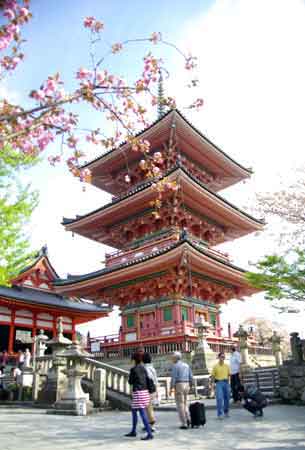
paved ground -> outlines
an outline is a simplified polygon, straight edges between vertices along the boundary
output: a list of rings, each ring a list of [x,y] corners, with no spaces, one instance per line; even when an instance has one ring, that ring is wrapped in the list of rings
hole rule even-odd
[[[245,411],[236,409],[232,411],[231,418],[220,422],[216,420],[214,411],[208,411],[208,422],[204,429],[189,430],[185,431],[177,429],[176,416],[174,412],[158,412],[159,428],[153,441],[143,442],[138,439],[129,439],[122,437],[125,432],[129,431],[130,421],[130,413],[114,412],[108,412],[88,417],[79,417],[46,415],[43,411],[37,410],[8,409],[0,408],[0,450],[76,450],[83,449],[90,450],[147,449],[152,448],[162,450],[168,448],[175,450],[195,450],[199,449],[218,450],[229,450],[233,449],[250,450],[262,450],[305,449],[305,408],[301,407],[273,405],[266,410],[264,420],[255,420]]]

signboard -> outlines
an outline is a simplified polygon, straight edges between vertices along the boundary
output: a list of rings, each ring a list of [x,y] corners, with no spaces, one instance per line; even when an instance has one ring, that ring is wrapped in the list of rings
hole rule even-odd
[[[99,352],[100,352],[100,342],[91,342],[91,351],[92,353]]]
[[[21,330],[17,329],[16,332],[16,341],[18,341],[24,344],[30,344],[32,343],[32,339],[31,332],[30,330]]]
[[[135,333],[127,333],[125,336],[126,343],[127,342],[132,342],[137,340],[137,334]]]

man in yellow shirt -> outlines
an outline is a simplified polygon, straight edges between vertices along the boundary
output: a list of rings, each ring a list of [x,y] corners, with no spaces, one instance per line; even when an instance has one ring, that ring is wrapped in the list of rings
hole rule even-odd
[[[225,355],[222,351],[218,356],[219,361],[213,368],[212,373],[212,377],[215,382],[216,388],[217,415],[219,419],[223,419],[223,417],[229,417],[229,410],[230,388],[229,382],[230,380],[230,369],[229,365],[225,363]]]

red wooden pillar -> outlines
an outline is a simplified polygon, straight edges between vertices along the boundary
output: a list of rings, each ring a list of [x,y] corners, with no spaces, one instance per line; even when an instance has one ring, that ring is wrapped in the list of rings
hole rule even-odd
[[[11,323],[9,335],[8,353],[10,354],[13,353],[14,349],[14,342],[15,324],[15,310],[12,310],[11,317]]]
[[[53,338],[57,337],[57,318],[58,317],[54,316],[53,321]]]
[[[178,334],[182,332],[183,334],[184,330],[184,326],[185,326],[184,322],[182,322],[181,312],[181,308],[180,303],[176,302],[173,307],[174,309],[174,320],[176,323],[176,328],[175,333]]]
[[[76,333],[75,323],[75,319],[73,317],[72,322],[72,340],[73,342],[76,341],[77,336]]]
[[[222,332],[220,320],[220,314],[218,311],[216,314],[216,323],[217,335],[220,336],[222,335]]]
[[[231,340],[232,337],[231,324],[231,323],[228,323],[228,336]]]
[[[141,338],[141,333],[140,318],[140,314],[138,310],[136,313],[136,328],[137,340],[140,340]]]
[[[194,326],[196,322],[195,311],[195,305],[193,304],[190,309],[191,318],[190,316],[189,321],[190,322],[192,323],[192,326]]]
[[[32,337],[33,339],[31,351],[32,355],[34,352],[34,339],[37,333],[37,318],[36,313],[33,313],[33,322]]]

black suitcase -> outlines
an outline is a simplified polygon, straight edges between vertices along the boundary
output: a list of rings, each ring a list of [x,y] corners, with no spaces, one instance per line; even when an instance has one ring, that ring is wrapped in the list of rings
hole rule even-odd
[[[202,425],[203,427],[206,423],[205,405],[204,404],[199,402],[195,402],[195,403],[190,404],[189,409],[191,422],[191,426],[192,428],[196,427],[197,428]]]

